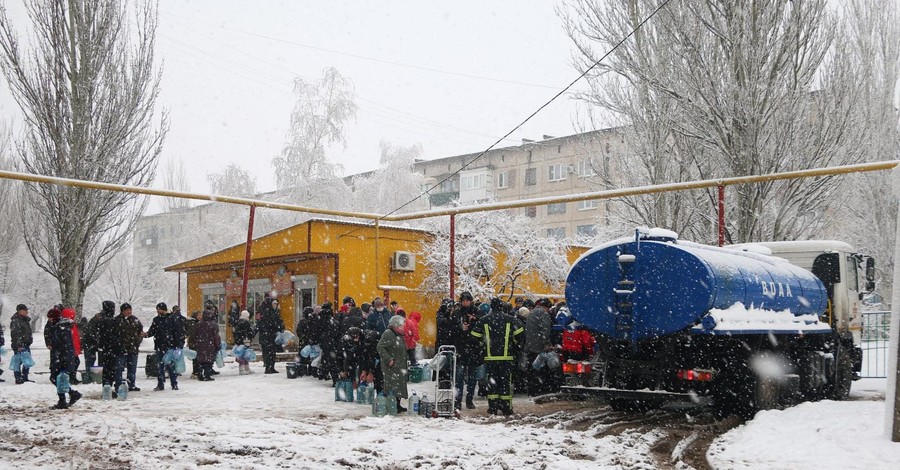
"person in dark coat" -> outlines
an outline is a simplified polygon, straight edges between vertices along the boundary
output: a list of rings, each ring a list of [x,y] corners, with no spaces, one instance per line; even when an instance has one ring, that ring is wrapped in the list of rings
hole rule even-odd
[[[33,341],[33,334],[31,326],[31,320],[28,315],[29,312],[27,306],[23,304],[19,304],[16,308],[16,313],[14,314],[10,323],[10,331],[11,347],[14,354],[19,354],[25,352],[30,352],[30,347]],[[26,382],[34,382],[28,379],[29,367],[22,366],[13,371],[16,380],[16,384],[22,384]]]
[[[381,368],[384,375],[384,385],[383,390],[385,395],[396,397],[398,413],[408,411],[399,405],[401,398],[408,398],[407,382],[408,360],[405,343],[404,318],[396,315],[390,318],[388,328],[382,335],[377,346],[378,352],[381,359]]]
[[[266,374],[280,373],[275,368],[275,356],[277,349],[275,342],[275,338],[280,332],[284,331],[284,324],[273,298],[266,298],[261,307],[261,311],[257,315],[257,325],[260,345],[262,350],[263,360]]]
[[[221,341],[216,315],[213,310],[206,309],[203,313],[200,321],[195,328],[192,347],[197,353],[197,360],[200,365],[200,381],[213,381],[212,373],[212,366],[220,347]]]
[[[154,338],[156,356],[158,367],[158,383],[154,391],[164,391],[164,382],[167,370],[169,374],[172,390],[178,390],[177,375],[173,366],[164,363],[163,358],[166,352],[171,349],[180,349],[184,347],[185,335],[182,321],[169,312],[165,303],[160,303],[156,305],[157,314],[145,336]]]
[[[342,334],[346,335],[350,328],[354,328],[363,329],[365,324],[365,319],[363,318],[362,311],[359,307],[353,306],[349,310],[347,315],[342,323]]]
[[[62,317],[72,321],[72,336],[75,358],[74,357],[75,366],[70,375],[70,383],[73,385],[77,385],[81,383],[78,379],[77,375],[77,371],[80,366],[80,361],[79,356],[82,351],[81,339],[79,326],[75,323],[76,313],[74,309],[70,308],[63,308],[61,315]]]
[[[351,327],[341,339],[341,365],[340,378],[353,380],[355,382],[359,372],[361,360],[364,353],[364,348],[361,329],[357,327]]]
[[[117,357],[115,377],[115,389],[118,390],[123,381],[123,372],[126,376],[128,391],[140,391],[140,388],[136,386],[136,373],[138,364],[139,350],[143,337],[143,326],[139,319],[133,315],[132,306],[128,303],[123,303],[120,307],[120,314],[116,317],[117,327],[121,334],[122,348],[123,353]]]
[[[393,315],[385,305],[381,298],[375,298],[373,301],[373,307],[367,320],[366,328],[377,332],[380,337],[388,328],[388,324],[390,319]]]
[[[82,316],[78,323],[78,328],[80,333],[82,349],[84,358],[85,372],[90,373],[90,367],[94,366],[96,362],[96,335],[92,331],[89,320],[86,316]]]
[[[77,402],[83,395],[70,387],[66,388],[59,380],[65,380],[77,370],[78,364],[73,338],[73,328],[75,324],[72,319],[61,317],[60,311],[54,308],[50,311],[54,313],[51,321],[51,313],[48,311],[48,327],[50,333],[46,335],[50,340],[48,344],[50,351],[50,379],[57,387],[58,402],[51,408],[56,409],[65,409]],[[66,394],[69,394],[69,402],[66,401]]]
[[[470,333],[481,317],[479,309],[475,305],[473,297],[469,292],[461,292],[459,302],[451,315],[450,328],[457,354],[455,409],[461,409],[463,393],[465,386],[466,409],[475,409],[474,396],[477,379],[477,369],[484,363],[483,359],[484,355],[482,349],[480,339],[473,337]]]
[[[189,316],[180,315],[180,309],[178,312],[173,306],[172,311],[173,317],[177,318],[182,324],[185,334],[186,342],[189,348],[193,348],[193,337],[195,329],[200,320],[201,312],[199,311],[192,311]],[[195,359],[191,361],[191,378],[199,378],[200,365],[198,361]],[[206,308],[208,309],[212,307],[212,303],[207,301]]]
[[[340,325],[334,316],[331,303],[326,302],[322,307],[315,322],[315,337],[314,339],[321,349],[321,361],[319,367],[319,379],[323,379],[331,378],[333,384],[336,384],[341,365],[340,355],[341,337],[341,330]]]
[[[548,311],[551,306],[549,299],[543,298],[538,300],[533,310],[528,314],[525,325],[525,340],[524,349],[527,356],[527,363],[532,365],[539,354],[543,352],[546,344],[551,342],[553,321]],[[543,367],[539,372],[528,366],[528,388],[530,396],[536,396],[545,393],[549,388],[551,378]]]
[[[115,319],[115,304],[111,301],[107,300],[102,302],[102,306],[101,311],[95,316],[97,329],[98,351],[100,360],[100,364],[103,368],[102,384],[105,385],[113,386],[116,378],[117,358],[125,354],[125,350],[122,335],[118,324]]]
[[[250,317],[249,311],[245,310],[242,310],[239,315],[238,320],[235,322],[232,337],[234,346],[242,345],[249,346],[249,344],[256,335],[257,331],[249,321]]]
[[[361,338],[361,348],[358,356],[360,377],[365,377],[366,381],[371,383],[377,393],[383,392],[384,378],[382,370],[380,366],[380,357],[377,348],[380,337],[374,330],[363,330]]]
[[[0,325],[0,347],[4,347],[5,345],[5,333],[1,322]],[[0,367],[0,375],[2,375],[3,371],[2,367],[1,369]],[[1,378],[0,379],[0,383],[5,382],[5,380]]]
[[[311,316],[313,312],[313,307],[306,307],[302,310],[301,317],[296,325],[295,333],[298,338],[298,344],[301,348],[307,345],[315,344],[311,342],[312,324]]]

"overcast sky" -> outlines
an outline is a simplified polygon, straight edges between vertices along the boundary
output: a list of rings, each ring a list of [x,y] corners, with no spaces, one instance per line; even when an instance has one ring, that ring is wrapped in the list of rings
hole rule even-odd
[[[357,120],[348,126],[346,147],[330,148],[329,159],[343,166],[345,175],[377,168],[380,139],[404,146],[420,143],[427,159],[481,151],[512,128],[579,74],[571,67],[571,45],[554,10],[557,1],[495,1],[265,2],[207,0],[199,1],[162,1],[156,51],[164,67],[160,105],[170,113],[171,127],[163,153],[163,162],[181,158],[188,169],[193,191],[208,192],[206,175],[233,161],[255,174],[259,190],[275,189],[270,163],[284,144],[293,103],[292,78],[319,79],[324,68],[333,66],[354,83],[359,108]],[[572,133],[577,104],[571,98],[560,98],[504,143],[510,145],[546,134],[557,136]],[[5,119],[16,122],[19,112],[4,86],[0,109]],[[9,4],[10,19],[20,25],[27,21],[23,8],[13,0]]]

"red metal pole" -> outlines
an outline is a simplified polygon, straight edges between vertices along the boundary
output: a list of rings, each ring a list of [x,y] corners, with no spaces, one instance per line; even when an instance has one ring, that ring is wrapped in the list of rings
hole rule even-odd
[[[718,188],[718,246],[724,246],[725,240],[725,185],[719,185]]]
[[[455,223],[455,214],[450,214],[450,248],[449,275],[450,297],[451,299],[455,299]]]
[[[253,229],[255,214],[255,206],[250,206],[250,211],[248,227],[246,247],[245,254],[245,258],[243,266],[242,287],[241,294],[241,308],[246,310],[247,293],[249,278],[250,261],[251,255],[253,236]]]

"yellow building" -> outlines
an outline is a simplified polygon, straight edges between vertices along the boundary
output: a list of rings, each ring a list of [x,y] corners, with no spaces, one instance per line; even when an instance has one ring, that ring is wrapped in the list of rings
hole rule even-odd
[[[344,296],[352,296],[359,305],[385,294],[384,286],[402,286],[412,290],[389,288],[390,300],[396,300],[407,312],[418,311],[423,316],[420,328],[422,343],[429,346],[434,344],[436,329],[435,313],[444,294],[416,291],[427,275],[427,268],[420,262],[423,246],[433,236],[424,230],[382,225],[377,230],[372,224],[319,219],[312,220],[254,239],[252,246],[247,304],[247,309],[253,314],[268,293],[277,293],[285,326],[292,330],[296,327],[301,309],[332,301],[336,310]],[[246,244],[242,244],[165,268],[166,271],[187,273],[187,312],[200,311],[208,300],[219,306],[219,321],[223,334],[231,334],[226,329],[227,312],[232,301],[240,302],[242,274]],[[570,263],[585,249],[574,249],[569,252]],[[534,292],[547,292],[538,286],[528,290]]]

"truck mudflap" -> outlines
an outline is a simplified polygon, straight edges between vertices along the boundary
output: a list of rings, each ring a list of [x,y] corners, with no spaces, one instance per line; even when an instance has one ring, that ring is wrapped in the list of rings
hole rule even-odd
[[[610,399],[620,399],[647,402],[652,402],[661,404],[672,403],[680,403],[700,405],[708,405],[712,404],[712,399],[708,397],[700,396],[690,393],[684,393],[664,391],[619,389],[603,387],[563,386],[560,391],[567,394],[600,397]]]

